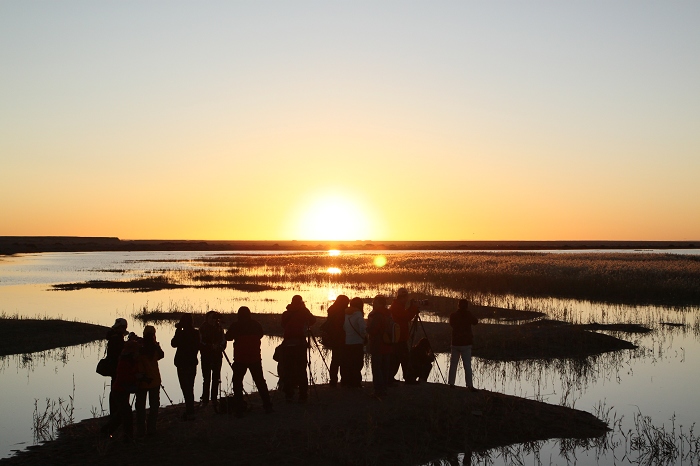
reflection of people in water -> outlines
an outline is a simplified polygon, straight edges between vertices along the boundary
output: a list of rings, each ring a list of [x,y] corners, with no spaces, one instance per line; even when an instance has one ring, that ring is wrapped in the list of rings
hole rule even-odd
[[[454,387],[459,360],[461,357],[465,372],[466,386],[472,391],[476,390],[473,385],[473,379],[471,363],[471,353],[473,341],[472,326],[478,324],[478,320],[473,316],[469,310],[469,301],[465,299],[460,299],[458,306],[458,310],[450,315],[449,323],[452,328],[452,342],[448,382],[450,387]]]

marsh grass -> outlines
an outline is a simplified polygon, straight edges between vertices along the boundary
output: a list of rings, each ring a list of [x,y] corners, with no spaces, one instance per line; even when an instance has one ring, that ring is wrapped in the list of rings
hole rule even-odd
[[[39,406],[39,400],[35,398],[32,427],[33,439],[35,444],[52,440],[56,438],[60,430],[67,426],[71,425],[75,422],[74,413],[75,383],[74,377],[72,394],[65,399],[59,397],[57,400],[46,399],[46,404],[41,409]]]

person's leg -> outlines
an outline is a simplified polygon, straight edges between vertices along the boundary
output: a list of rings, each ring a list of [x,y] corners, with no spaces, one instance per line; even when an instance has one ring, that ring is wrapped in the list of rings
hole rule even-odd
[[[194,415],[194,385],[197,369],[197,365],[192,366],[182,366],[177,368],[179,382],[182,390],[186,408],[186,417],[190,417]]]
[[[244,410],[243,389],[243,383],[244,377],[248,369],[248,365],[238,362],[233,362],[233,393],[235,410],[237,414],[241,414]]]
[[[119,395],[117,390],[113,388],[115,384],[115,378],[112,376],[108,401],[110,414],[109,415],[108,422],[102,426],[101,431],[102,433],[112,435],[120,425],[121,421],[120,400]]]
[[[456,379],[456,375],[458,367],[459,359],[461,355],[461,352],[457,346],[452,346],[451,349],[450,362],[449,367],[448,384],[454,387]]]
[[[475,388],[473,387],[473,375],[471,361],[471,353],[472,345],[468,345],[463,347],[462,355],[463,363],[465,370],[465,374],[466,386],[471,389]]]
[[[201,357],[201,368],[203,380],[202,390],[201,401],[203,405],[207,405],[209,401],[210,388],[211,382],[212,362],[209,358]]]
[[[396,380],[397,373],[400,366],[400,357],[399,352],[400,354],[402,343],[405,347],[405,343],[397,342],[392,345],[393,352],[392,350],[391,368],[389,374],[389,378]]]
[[[348,345],[344,345],[341,347],[339,347],[341,357],[340,358],[340,371],[341,377],[340,382],[342,386],[349,386],[351,378],[350,371],[351,369],[350,354]]]
[[[119,393],[121,409],[121,420],[123,429],[124,439],[125,441],[129,441],[133,439],[133,416],[131,407],[130,402],[130,392],[120,392]]]
[[[299,401],[306,401],[308,397],[308,387],[307,364],[307,349],[306,345],[299,346],[298,359],[298,370],[299,392]]]
[[[147,393],[147,389],[141,389],[136,392],[135,397],[136,425],[136,435],[141,436],[145,435],[146,431],[146,414],[145,410]]]
[[[221,375],[222,362],[221,358],[214,360],[211,364],[211,385],[210,400],[216,405],[218,397],[218,393]]]
[[[405,382],[410,383],[414,383],[416,379],[413,368],[411,364],[410,357],[410,353],[408,347],[408,342],[402,342],[399,344],[397,344],[397,348],[399,360],[403,373],[403,377]]]
[[[384,365],[382,359],[382,355],[377,352],[371,354],[371,364],[373,383],[374,391],[375,395],[380,396],[386,394],[387,377],[384,371]]]
[[[350,345],[351,372],[352,376],[351,379],[350,386],[355,387],[362,387],[362,370],[364,363],[364,348],[362,344],[358,344],[356,345]]]
[[[149,410],[147,423],[146,427],[146,431],[147,435],[154,435],[156,431],[156,425],[160,402],[160,387],[156,387],[148,390],[149,402]]]
[[[338,373],[340,369],[341,363],[341,348],[337,346],[331,349],[331,354],[330,373],[329,380],[330,386],[335,386],[338,381]]]
[[[394,357],[393,353],[385,353],[380,355],[381,366],[384,379],[384,382],[389,386],[395,386],[394,378],[391,374],[394,362]]]
[[[251,364],[249,367],[251,375],[261,397],[265,410],[269,412],[272,406],[268,389],[264,376],[261,363],[256,364]]]

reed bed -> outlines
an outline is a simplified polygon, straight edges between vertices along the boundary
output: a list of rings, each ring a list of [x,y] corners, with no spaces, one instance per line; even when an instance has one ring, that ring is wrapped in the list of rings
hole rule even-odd
[[[462,253],[448,252],[392,254],[385,256],[386,264],[380,267],[375,264],[375,254],[345,254],[338,256],[323,254],[257,255],[234,255],[203,258],[199,260],[207,270],[190,269],[173,272],[181,279],[194,282],[279,283],[292,283],[325,284],[330,281],[359,284],[408,283],[422,284],[426,291],[437,288],[448,290],[460,295],[475,293],[537,297],[554,297],[618,303],[689,305],[700,303],[700,257],[669,254],[594,253],[590,254],[496,252]],[[329,268],[339,269],[341,273],[334,277],[329,275]]]

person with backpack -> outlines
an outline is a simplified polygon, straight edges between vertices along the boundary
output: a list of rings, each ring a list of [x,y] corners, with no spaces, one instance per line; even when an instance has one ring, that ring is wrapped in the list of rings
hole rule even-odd
[[[332,388],[338,384],[338,373],[341,367],[345,342],[345,331],[343,327],[345,319],[345,311],[348,307],[350,300],[348,296],[340,294],[336,299],[327,309],[327,318],[321,328],[323,344],[327,347],[331,349],[331,355],[329,384]]]
[[[200,354],[201,358],[201,369],[203,377],[203,384],[201,400],[201,406],[206,407],[211,399],[215,413],[218,412],[218,392],[220,383],[223,354],[227,344],[222,327],[220,323],[220,314],[213,310],[206,313],[205,317],[205,321],[199,329],[202,341],[202,345]]]
[[[263,373],[261,351],[261,340],[264,335],[263,329],[259,322],[252,319],[250,308],[243,306],[238,309],[237,316],[237,321],[231,324],[226,333],[226,340],[233,341],[234,353],[232,368],[233,372],[233,386],[235,413],[238,417],[245,412],[245,403],[243,399],[243,380],[248,369],[263,401],[263,407],[267,413],[272,412],[272,405],[267,385]]]
[[[111,379],[109,397],[109,419],[107,423],[101,427],[101,432],[105,434],[110,434],[118,428],[121,422],[121,417],[122,407],[117,404],[124,399],[120,398],[115,389],[115,383],[117,372],[117,368],[120,356],[124,348],[125,342],[124,338],[127,334],[127,321],[123,318],[117,318],[113,326],[106,333],[107,344],[105,360],[109,361],[109,375]]]
[[[201,339],[199,330],[193,327],[193,317],[191,313],[184,313],[178,323],[175,334],[171,341],[171,346],[177,349],[174,359],[174,363],[177,369],[178,378],[185,402],[186,410],[181,419],[188,421],[194,420],[194,385],[196,376],[198,361],[197,355],[201,348]]]
[[[471,391],[478,391],[473,385],[473,379],[471,363],[471,353],[473,341],[472,325],[478,325],[478,319],[472,315],[469,309],[470,302],[465,299],[461,299],[458,304],[458,310],[450,315],[449,323],[452,328],[452,341],[448,382],[450,387],[454,389],[459,360],[461,357],[465,372],[465,379],[467,388]]]
[[[366,336],[366,327],[364,319],[363,306],[364,304],[361,298],[355,297],[350,301],[349,306],[345,311],[344,322],[345,346],[343,351],[344,355],[341,367],[342,385],[347,387],[362,388],[362,370],[364,363],[364,347]]]
[[[137,436],[149,435],[150,436],[155,435],[157,418],[160,402],[161,378],[158,363],[158,361],[164,357],[164,353],[156,339],[156,329],[152,325],[148,325],[144,328],[142,344],[138,353],[139,372],[142,374],[140,378],[135,400],[135,406],[137,423],[136,428]],[[146,422],[146,398],[148,398],[149,408],[148,419]]]
[[[308,380],[306,371],[308,343],[306,339],[309,327],[315,323],[316,319],[307,308],[301,296],[294,295],[291,302],[287,307],[281,318],[281,324],[284,330],[282,348],[283,348],[281,364],[285,373],[283,387],[287,403],[293,401],[294,393],[297,386],[299,390],[299,402],[306,402],[308,397]]]
[[[386,305],[386,298],[378,294],[374,299],[372,305],[372,310],[368,316],[368,320],[366,329],[369,337],[368,349],[371,356],[371,367],[373,380],[374,394],[378,397],[386,396],[392,365],[393,346],[391,342],[393,322],[389,310]]]
[[[399,328],[399,335],[394,344],[394,360],[391,377],[394,381],[400,365],[402,369],[405,383],[410,384],[414,384],[418,383],[410,362],[409,343],[408,345],[410,323],[418,314],[418,305],[412,300],[409,301],[407,288],[399,288],[397,292],[397,297],[390,306],[390,310],[392,318]]]

